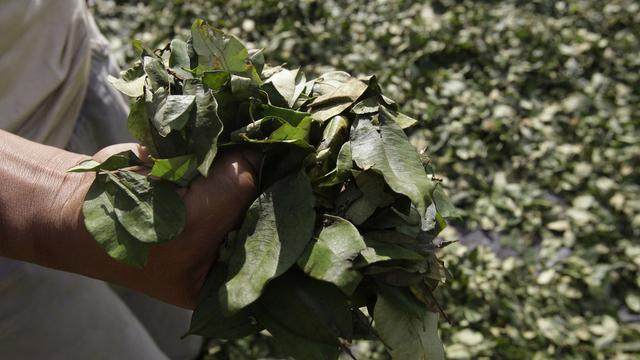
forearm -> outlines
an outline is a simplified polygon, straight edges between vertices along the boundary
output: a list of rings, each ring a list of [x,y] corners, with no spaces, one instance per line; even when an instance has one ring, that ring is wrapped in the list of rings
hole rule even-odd
[[[38,263],[42,254],[39,244],[44,242],[44,238],[50,238],[54,244],[69,230],[64,227],[72,226],[73,222],[64,217],[74,210],[68,209],[69,201],[83,181],[84,174],[79,176],[66,173],[65,169],[81,160],[84,156],[32,142],[0,130],[0,185],[0,255]]]
[[[250,203],[255,199],[256,183],[251,164],[237,150],[217,158],[207,178],[199,178],[183,191],[187,220],[184,230],[177,239],[151,247],[147,265],[142,269],[127,266],[112,259],[92,238],[84,226],[82,204],[95,175],[91,173],[66,173],[67,169],[79,163],[85,156],[31,142],[0,130],[0,255],[57,269],[81,274],[114,283],[146,293],[166,302],[193,309],[205,276],[214,262],[225,234],[238,225]],[[140,151],[138,144],[117,144],[94,155],[98,162],[115,153],[127,150]]]
[[[123,279],[135,278],[132,269],[111,260],[91,237],[84,227],[81,211],[82,202],[94,175],[90,173],[78,174],[66,173],[67,169],[87,157],[29,141],[0,130],[0,212],[0,255],[49,267],[128,285]]]

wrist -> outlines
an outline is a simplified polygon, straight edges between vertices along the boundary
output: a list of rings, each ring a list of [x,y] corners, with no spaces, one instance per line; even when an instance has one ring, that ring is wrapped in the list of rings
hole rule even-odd
[[[77,213],[82,202],[75,199],[85,196],[78,193],[82,183],[91,183],[82,176],[66,173],[67,168],[82,160],[84,156],[32,142],[0,130],[0,156],[3,160],[0,164],[0,181],[3,185],[0,192],[0,255],[28,261],[36,262],[41,252],[36,250],[40,244],[50,239],[53,243],[75,226],[74,221],[68,214]]]
[[[83,232],[85,232],[81,214],[84,197],[95,175],[89,173],[79,174],[69,173],[65,171],[87,157],[60,150],[47,158],[46,167],[37,169],[39,179],[34,184],[31,197],[35,200],[31,204],[27,218],[32,220],[24,230],[32,242],[34,251],[33,258],[36,263],[46,266],[55,266],[57,262],[62,260],[55,256],[61,253],[59,247],[69,239],[82,237]]]

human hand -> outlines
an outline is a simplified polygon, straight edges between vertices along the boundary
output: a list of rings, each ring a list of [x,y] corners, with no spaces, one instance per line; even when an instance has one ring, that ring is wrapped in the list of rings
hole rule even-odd
[[[199,291],[210,268],[217,258],[218,252],[225,235],[231,230],[239,225],[246,210],[256,196],[256,181],[253,173],[257,160],[254,154],[234,149],[218,156],[207,178],[201,177],[195,180],[190,186],[179,191],[185,204],[187,218],[184,230],[178,238],[151,248],[148,264],[142,269],[127,268],[124,274],[109,279],[109,281],[140,291],[169,303],[188,308],[195,308]],[[136,144],[119,144],[103,149],[92,157],[98,161],[105,161],[110,155],[131,149],[142,158],[147,157],[145,151]],[[77,198],[80,208],[83,203]]]
[[[84,198],[95,177],[94,173],[68,173],[66,170],[84,160],[85,156],[29,141],[4,131],[0,131],[0,184],[0,255],[11,258],[92,277],[140,291],[163,301],[187,308],[195,308],[200,289],[210,267],[215,261],[225,234],[239,224],[246,209],[256,196],[256,182],[251,162],[258,163],[237,149],[219,154],[207,178],[199,178],[181,192],[185,204],[187,220],[182,234],[176,239],[153,247],[150,253],[148,264],[144,269],[132,268],[116,261],[107,255],[85,228],[82,213]],[[93,157],[101,162],[112,154],[131,149],[143,156],[137,144],[120,144],[103,149]]]

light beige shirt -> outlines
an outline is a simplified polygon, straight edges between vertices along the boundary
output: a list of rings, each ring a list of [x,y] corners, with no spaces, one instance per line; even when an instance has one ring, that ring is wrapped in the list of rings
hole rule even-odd
[[[83,101],[88,82],[91,56],[91,43],[90,39],[92,20],[83,0],[0,0],[0,128],[17,134],[34,141],[63,148],[70,138]]]

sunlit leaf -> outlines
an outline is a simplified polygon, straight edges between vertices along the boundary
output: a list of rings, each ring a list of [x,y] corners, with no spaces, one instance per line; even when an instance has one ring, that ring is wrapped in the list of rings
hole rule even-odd
[[[257,300],[268,282],[282,274],[294,264],[311,239],[315,217],[311,187],[307,178],[301,171],[275,183],[269,188],[252,204],[238,233],[236,247],[229,261],[228,280],[219,292],[224,312],[230,314],[234,313]]]

